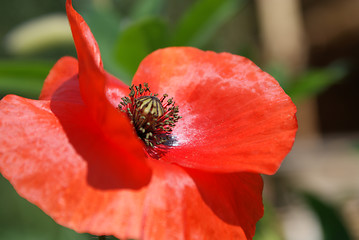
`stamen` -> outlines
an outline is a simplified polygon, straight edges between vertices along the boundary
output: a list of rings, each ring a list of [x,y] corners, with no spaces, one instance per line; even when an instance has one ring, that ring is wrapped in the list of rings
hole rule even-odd
[[[179,109],[171,97],[166,101],[169,95],[165,94],[160,98],[158,98],[158,94],[152,94],[147,83],[136,86],[132,85],[129,89],[130,90],[129,97],[122,97],[118,107],[119,110],[126,113],[134,127],[135,130],[140,139],[146,144],[148,152],[152,154],[162,147],[160,145],[166,146],[166,142],[173,142],[173,138],[171,134],[176,124],[181,117],[178,115]]]

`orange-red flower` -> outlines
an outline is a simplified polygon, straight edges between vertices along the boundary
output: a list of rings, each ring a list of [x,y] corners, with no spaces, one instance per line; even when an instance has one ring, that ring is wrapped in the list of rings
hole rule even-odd
[[[98,235],[114,235],[120,238],[163,239],[252,239],[256,223],[263,214],[261,173],[272,174],[277,170],[286,154],[291,150],[297,128],[294,105],[275,80],[246,58],[226,53],[205,52],[194,48],[180,47],[161,49],[151,54],[143,60],[133,80],[133,85],[148,83],[152,93],[167,94],[174,99],[179,110],[176,126],[171,125],[166,134],[171,139],[154,146],[139,138],[131,122],[127,107],[143,109],[135,104],[126,102],[119,106],[130,93],[129,87],[104,71],[97,43],[83,19],[72,7],[71,0],[67,0],[66,7],[79,59],[68,57],[61,58],[53,68],[46,80],[39,100],[32,100],[12,95],[5,96],[0,103],[0,170],[20,195],[38,206],[58,223],[80,232],[86,232]],[[151,123],[162,120],[154,116]]]

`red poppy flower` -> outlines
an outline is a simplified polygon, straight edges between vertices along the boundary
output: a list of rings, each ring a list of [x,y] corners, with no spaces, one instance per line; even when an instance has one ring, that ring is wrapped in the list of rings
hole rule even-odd
[[[273,174],[291,148],[297,127],[294,105],[275,80],[246,58],[225,53],[205,52],[194,48],[180,47],[161,49],[151,54],[143,60],[133,80],[134,88],[130,91],[126,85],[104,71],[97,43],[83,19],[72,7],[71,0],[67,0],[66,7],[79,59],[68,57],[61,58],[53,68],[46,80],[39,100],[32,100],[12,95],[5,96],[0,103],[0,170],[21,196],[38,206],[58,223],[80,232],[86,232],[98,235],[114,235],[121,238],[162,239],[252,239],[256,223],[263,214],[261,173]],[[159,93],[158,97],[149,94],[144,83],[148,83],[151,93]],[[158,124],[149,130],[144,126]],[[166,101],[172,96],[175,103]],[[147,100],[152,106],[144,105]]]

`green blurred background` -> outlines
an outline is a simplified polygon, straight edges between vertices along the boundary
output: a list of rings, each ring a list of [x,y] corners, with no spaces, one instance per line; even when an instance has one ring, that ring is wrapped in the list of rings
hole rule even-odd
[[[359,239],[359,125],[358,96],[359,84],[359,3],[355,0],[174,0],[74,0],[74,6],[84,17],[99,44],[105,69],[128,84],[142,59],[156,49],[171,46],[193,46],[204,50],[223,51],[248,57],[263,69],[275,76],[285,90],[292,98],[298,107],[299,130],[297,140],[292,152],[285,161],[281,169],[275,176],[265,177],[265,217],[259,222],[255,240],[336,240]],[[42,84],[53,64],[64,55],[76,56],[65,13],[65,0],[15,0],[2,2],[0,12],[0,98],[10,93],[36,99],[41,91]],[[58,225],[36,207],[19,197],[6,179],[0,177],[0,239],[12,240],[49,239],[97,239],[87,234],[79,234]]]

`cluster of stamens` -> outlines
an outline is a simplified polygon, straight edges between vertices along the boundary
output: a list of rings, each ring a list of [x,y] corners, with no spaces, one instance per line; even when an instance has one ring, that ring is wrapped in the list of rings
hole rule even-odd
[[[172,98],[168,98],[168,94],[164,94],[161,98],[158,98],[158,94],[152,94],[147,83],[146,83],[137,86],[131,85],[129,96],[121,98],[122,100],[118,106],[119,110],[127,114],[138,136],[149,148],[153,149],[160,145],[167,145],[171,138],[172,131],[178,121],[182,117],[178,116],[179,110]]]

